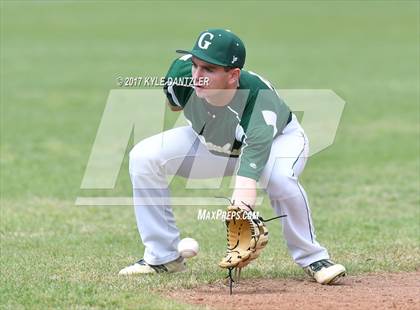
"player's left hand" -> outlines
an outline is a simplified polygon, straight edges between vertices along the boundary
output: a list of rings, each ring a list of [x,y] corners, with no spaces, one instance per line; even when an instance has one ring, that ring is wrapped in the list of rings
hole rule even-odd
[[[266,245],[268,241],[268,230],[263,221],[257,217],[252,212],[248,212],[234,205],[228,207],[227,212],[228,212],[226,221],[227,231],[227,249],[225,257],[220,261],[219,266],[223,268],[240,268],[244,267],[259,256],[261,251]]]

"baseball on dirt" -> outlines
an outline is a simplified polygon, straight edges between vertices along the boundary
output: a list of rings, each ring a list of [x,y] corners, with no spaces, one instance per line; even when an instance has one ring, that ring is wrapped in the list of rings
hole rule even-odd
[[[189,258],[194,256],[198,254],[199,250],[199,245],[197,241],[195,239],[191,238],[184,238],[179,242],[178,247],[178,251],[181,256],[185,258]]]

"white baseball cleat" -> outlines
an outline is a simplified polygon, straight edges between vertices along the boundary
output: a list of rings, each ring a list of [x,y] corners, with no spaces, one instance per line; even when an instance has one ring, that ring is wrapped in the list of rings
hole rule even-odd
[[[315,262],[304,268],[303,268],[306,273],[313,278],[317,282],[321,284],[332,284],[338,281],[340,277],[345,276],[346,270],[344,266],[333,262],[330,260],[325,259]]]
[[[173,272],[179,272],[186,271],[186,266],[183,258],[179,256],[179,258],[171,262],[165,264],[157,265],[152,265],[148,264],[142,259],[132,265],[126,267],[119,271],[119,275],[127,275],[146,274],[163,273],[168,272],[172,273]]]

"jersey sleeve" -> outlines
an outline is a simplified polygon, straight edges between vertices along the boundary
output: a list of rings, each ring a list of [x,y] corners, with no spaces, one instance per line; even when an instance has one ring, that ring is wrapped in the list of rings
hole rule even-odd
[[[170,67],[165,77],[165,82],[163,90],[170,104],[176,107],[184,108],[187,102],[193,91],[192,86],[187,82],[191,80],[191,70],[192,64],[189,55],[184,55],[184,56],[175,60]]]
[[[270,152],[273,139],[273,128],[268,126],[256,126],[246,134],[243,144],[242,149],[242,153],[240,157],[240,164],[236,175],[247,177],[258,181],[269,157]]]
[[[273,141],[283,130],[286,125],[290,115],[289,109],[274,91],[268,89],[266,90],[260,90],[257,96],[249,122],[245,132],[242,149],[242,153],[240,157],[240,164],[236,175],[251,178],[258,181],[270,155],[271,148]]]

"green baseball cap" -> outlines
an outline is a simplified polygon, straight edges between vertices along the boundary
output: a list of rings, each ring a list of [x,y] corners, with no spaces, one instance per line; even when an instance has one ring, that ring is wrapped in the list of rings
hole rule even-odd
[[[243,68],[245,61],[246,54],[245,47],[241,39],[229,30],[221,29],[208,29],[200,34],[192,50],[176,50],[177,53],[190,54],[206,62],[224,67]]]

